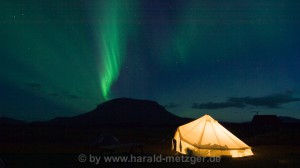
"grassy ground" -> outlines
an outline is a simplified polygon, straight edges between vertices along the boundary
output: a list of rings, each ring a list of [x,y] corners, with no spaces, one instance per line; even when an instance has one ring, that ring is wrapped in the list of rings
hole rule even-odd
[[[221,162],[214,162],[208,158],[196,164],[192,164],[183,160],[178,162],[167,163],[163,161],[160,163],[150,163],[146,161],[142,163],[106,163],[103,161],[96,164],[93,160],[93,156],[102,157],[109,155],[118,156],[132,157],[132,153],[136,157],[152,157],[153,155],[165,157],[169,156],[182,157],[175,154],[171,149],[171,140],[177,127],[139,127],[105,128],[72,128],[28,127],[21,127],[7,128],[1,127],[0,146],[0,168],[2,168],[4,163],[6,168],[23,167],[28,167],[32,168],[39,167],[49,168],[68,167],[137,167],[230,167],[300,167],[300,145],[296,143],[293,145],[291,140],[286,143],[278,143],[277,139],[283,135],[287,138],[293,137],[295,142],[299,140],[297,133],[276,133],[252,136],[242,139],[252,147],[254,156],[242,158],[221,158]],[[127,149],[119,150],[112,153],[108,153],[91,146],[92,142],[102,133],[108,133],[118,138],[121,143],[131,143],[135,142],[144,144],[143,153],[136,149],[131,152]],[[83,163],[78,161],[79,154],[85,154],[87,160]]]

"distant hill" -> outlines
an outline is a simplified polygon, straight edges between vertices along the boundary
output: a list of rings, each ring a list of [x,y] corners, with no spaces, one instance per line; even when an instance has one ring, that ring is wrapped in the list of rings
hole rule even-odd
[[[97,108],[87,113],[72,117],[64,117],[56,118],[47,122],[50,124],[77,125],[167,125],[182,124],[191,120],[182,118],[175,115],[169,112],[162,106],[157,103],[158,102],[147,100],[142,100],[127,98],[117,98],[103,103],[97,106]]]
[[[6,117],[0,117],[0,125],[22,125],[26,123],[25,121],[14,119]]]
[[[282,116],[277,117],[280,119],[282,123],[300,123],[300,119],[297,119],[292,117]]]

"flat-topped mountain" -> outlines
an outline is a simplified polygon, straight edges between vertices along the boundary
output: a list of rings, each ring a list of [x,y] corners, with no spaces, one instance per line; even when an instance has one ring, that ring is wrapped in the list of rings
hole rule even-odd
[[[162,106],[157,103],[158,102],[147,100],[142,100],[127,98],[116,98],[118,99],[113,99],[103,103],[97,106],[97,108],[87,113],[72,117],[60,117],[49,121],[48,123],[57,124],[64,124],[87,125],[105,125],[124,124],[159,125],[167,125],[180,124],[184,123],[187,119],[179,117],[169,112]]]

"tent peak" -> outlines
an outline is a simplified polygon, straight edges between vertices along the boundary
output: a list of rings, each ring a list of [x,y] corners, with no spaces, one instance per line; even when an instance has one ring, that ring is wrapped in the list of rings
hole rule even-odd
[[[213,119],[210,115],[206,114],[205,117],[206,121],[217,121]]]

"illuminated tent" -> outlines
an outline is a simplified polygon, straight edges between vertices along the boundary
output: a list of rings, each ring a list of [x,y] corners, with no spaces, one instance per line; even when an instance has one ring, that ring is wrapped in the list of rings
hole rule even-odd
[[[250,147],[226,129],[209,115],[205,115],[200,118],[186,124],[178,127],[172,142],[173,150],[183,154],[189,154],[194,155],[211,157],[218,156],[222,156],[241,157],[253,155]]]

